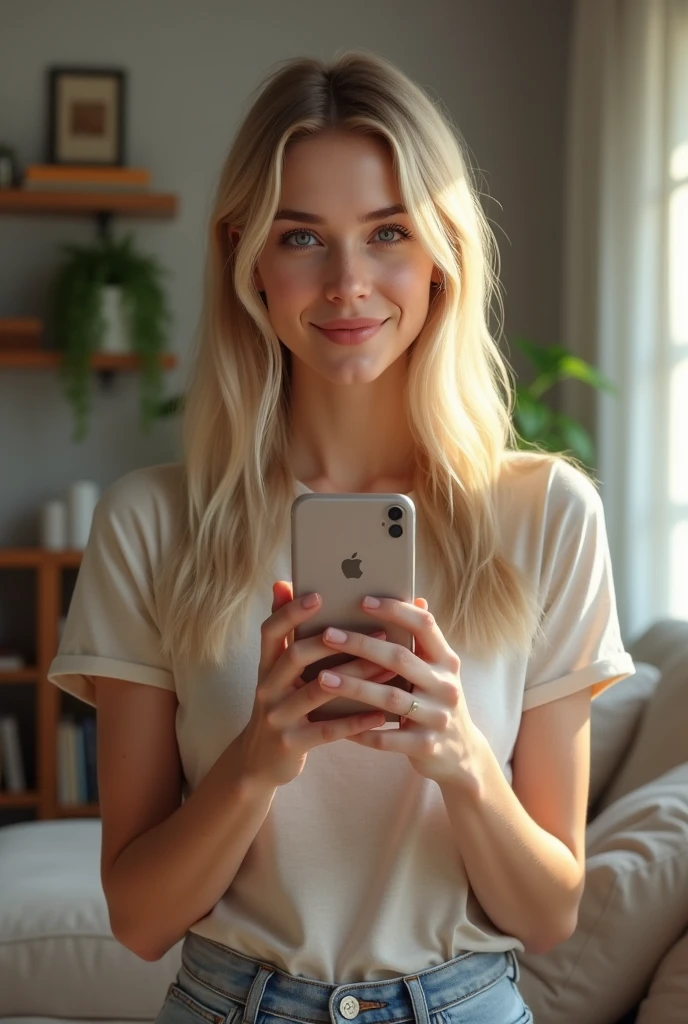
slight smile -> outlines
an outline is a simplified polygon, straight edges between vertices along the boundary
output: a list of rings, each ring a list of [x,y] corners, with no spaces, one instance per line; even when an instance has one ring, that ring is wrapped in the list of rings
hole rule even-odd
[[[341,345],[356,345],[374,336],[387,321],[386,319],[379,324],[372,326],[359,328],[351,330],[341,329],[326,329],[313,325],[330,340]]]

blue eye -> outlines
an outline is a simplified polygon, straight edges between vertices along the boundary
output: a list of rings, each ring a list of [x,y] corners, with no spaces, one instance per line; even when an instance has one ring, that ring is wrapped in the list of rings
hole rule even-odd
[[[289,241],[293,236],[302,235],[316,237],[310,229],[299,228],[297,229],[292,229],[279,236],[278,240],[278,244],[287,248],[300,249],[314,248],[316,246],[308,245],[290,245]],[[384,231],[392,231],[397,232],[407,239],[412,238],[411,232],[403,226],[394,224],[382,226],[376,230],[379,232]],[[378,244],[389,246],[395,245],[400,243],[403,239],[395,239],[393,240],[380,240]]]

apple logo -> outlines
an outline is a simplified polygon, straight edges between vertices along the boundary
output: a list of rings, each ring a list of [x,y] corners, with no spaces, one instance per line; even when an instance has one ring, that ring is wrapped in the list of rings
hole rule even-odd
[[[355,551],[351,558],[342,561],[341,566],[343,573],[346,578],[359,578],[363,575],[360,566],[362,559],[356,557],[357,553]]]

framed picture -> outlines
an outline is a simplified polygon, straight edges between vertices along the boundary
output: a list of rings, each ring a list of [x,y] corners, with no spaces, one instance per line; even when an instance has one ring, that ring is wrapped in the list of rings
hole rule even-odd
[[[93,69],[54,67],[49,69],[49,105],[47,162],[53,164],[93,165],[103,166],[123,166],[125,162],[125,98],[126,72],[121,69]]]

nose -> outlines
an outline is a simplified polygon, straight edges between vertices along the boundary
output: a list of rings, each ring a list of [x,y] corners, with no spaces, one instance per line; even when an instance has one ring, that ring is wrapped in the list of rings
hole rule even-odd
[[[372,274],[370,264],[365,253],[355,246],[341,246],[332,248],[325,266],[325,295],[330,300],[340,300],[344,302],[349,299],[370,294],[372,287]]]

